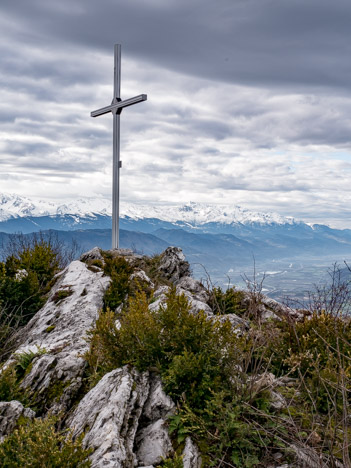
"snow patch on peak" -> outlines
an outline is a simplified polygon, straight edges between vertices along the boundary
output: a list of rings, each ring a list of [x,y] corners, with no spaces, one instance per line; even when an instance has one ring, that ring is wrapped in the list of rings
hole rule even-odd
[[[238,223],[247,224],[251,223],[270,224],[292,224],[295,222],[292,217],[286,218],[274,213],[261,213],[248,210],[235,205],[212,205],[201,203],[190,202],[182,205],[152,206],[129,204],[122,204],[122,216],[134,219],[155,218],[170,222],[175,222],[180,221],[196,225],[201,225],[213,222],[227,224]]]
[[[185,204],[171,205],[163,205],[159,204],[153,205],[136,204],[121,202],[121,217],[137,220],[149,218],[154,218],[172,223],[182,222],[196,226],[211,223],[231,224],[235,223],[248,224],[254,223],[267,224],[294,224],[295,220],[290,217],[283,217],[275,213],[261,213],[253,211],[234,205],[220,205],[191,202]],[[82,198],[67,201],[63,203],[57,203],[40,200],[33,201],[26,197],[21,197],[13,194],[9,195],[0,193],[0,221],[18,217],[60,215],[73,215],[79,217],[93,217],[97,215],[111,216],[112,210],[112,201],[104,198]]]

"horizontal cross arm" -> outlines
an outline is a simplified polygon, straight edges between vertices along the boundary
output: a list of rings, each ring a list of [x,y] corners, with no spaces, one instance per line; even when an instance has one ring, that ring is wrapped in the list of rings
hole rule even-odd
[[[109,106],[99,109],[95,111],[91,112],[91,117],[96,117],[107,113],[117,109],[127,107],[143,101],[147,101],[147,95],[145,94],[141,94],[141,95],[112,104]]]

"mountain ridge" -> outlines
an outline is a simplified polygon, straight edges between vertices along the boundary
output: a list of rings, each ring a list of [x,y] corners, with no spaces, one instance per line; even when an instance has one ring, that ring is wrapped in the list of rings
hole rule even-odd
[[[292,217],[284,217],[276,213],[262,213],[246,209],[236,205],[222,205],[191,202],[183,204],[167,205],[162,204],[150,205],[121,202],[121,218],[136,220],[154,218],[173,223],[182,221],[190,226],[199,226],[213,222],[224,224],[240,223],[245,224],[255,223],[264,224],[293,224],[297,222]],[[112,202],[104,198],[82,198],[64,203],[45,202],[40,200],[35,201],[27,197],[21,197],[17,195],[0,193],[0,222],[16,218],[69,215],[81,218],[101,216],[111,216],[112,210]]]

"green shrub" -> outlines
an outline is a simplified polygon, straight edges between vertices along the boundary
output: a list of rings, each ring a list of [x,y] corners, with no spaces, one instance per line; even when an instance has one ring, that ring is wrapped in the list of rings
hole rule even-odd
[[[225,292],[219,287],[214,287],[210,293],[210,301],[209,305],[216,314],[231,314],[233,313],[240,316],[247,314],[247,308],[242,305],[244,297],[244,293],[240,290],[236,290],[235,287],[228,288]]]
[[[130,287],[129,282],[129,278],[133,271],[133,267],[122,257],[112,257],[103,252],[105,263],[103,272],[111,278],[111,282],[104,296],[104,308],[114,310],[122,304],[129,292]]]
[[[163,460],[160,466],[159,464],[156,468],[183,468],[183,457],[179,456],[176,453],[173,458],[168,458]]]
[[[24,376],[30,369],[33,361],[36,357],[46,353],[45,348],[38,348],[37,351],[31,351],[15,354],[15,362],[4,369],[1,369],[0,376],[0,401],[5,401],[18,400],[25,406],[34,406],[34,402],[30,391],[21,387],[20,385]]]
[[[50,240],[45,240],[41,235],[30,237],[19,236],[14,239],[9,248],[11,254],[0,265],[0,360],[6,352],[5,346],[12,334],[19,328],[27,324],[32,317],[43,305],[46,299],[46,295],[51,288],[54,275],[58,272],[60,264],[60,253],[54,246]]]
[[[56,292],[52,297],[51,299],[55,304],[60,302],[73,294],[73,290],[70,288],[68,289],[64,289],[56,291]]]
[[[20,379],[18,373],[16,369],[16,365],[12,365],[7,367],[6,369],[2,369],[0,375],[0,401],[8,401],[17,400],[21,402],[24,406],[30,405],[30,396],[28,391],[20,387]]]
[[[211,398],[204,400],[202,408],[197,408],[186,403],[179,407],[177,414],[170,418],[170,433],[177,435],[177,443],[182,443],[189,434],[199,447],[202,454],[204,466],[218,466],[218,463],[225,462],[226,465],[240,468],[245,467],[266,466],[265,462],[269,461],[269,453],[275,450],[284,448],[285,444],[281,441],[286,429],[277,420],[273,421],[273,416],[268,410],[270,398],[268,392],[261,392],[250,398],[246,391],[233,392],[226,385],[222,391],[213,392]]]
[[[56,417],[49,416],[45,419],[35,419],[32,421],[23,421],[15,431],[0,444],[0,454],[1,466],[4,468],[68,468],[86,468],[91,466],[91,462],[87,460],[92,451],[83,449],[82,444],[83,435],[73,441],[71,433],[66,431],[56,431],[55,426],[57,421]]]
[[[16,362],[16,363],[15,367],[18,378],[22,377],[26,372],[29,368],[33,360],[37,357],[47,353],[46,349],[38,347],[36,351],[25,351],[21,353],[17,353],[14,355]]]
[[[323,312],[319,313],[314,312],[312,316],[296,323],[282,322],[274,326],[280,331],[268,343],[271,370],[276,374],[288,374],[304,380],[302,389],[306,395],[313,399],[318,409],[326,414],[332,406],[342,410],[342,395],[340,383],[341,369],[343,373],[345,382],[348,386],[351,379],[351,320],[346,317],[341,317]],[[340,389],[335,392],[336,387]]]
[[[187,299],[182,295],[178,296],[173,287],[167,295],[166,305],[161,307],[159,311],[149,311],[147,296],[143,292],[130,299],[127,310],[120,316],[120,328],[115,325],[116,316],[110,310],[101,313],[95,328],[89,333],[90,350],[85,356],[92,373],[102,375],[112,369],[127,364],[133,365],[140,370],[153,369],[157,368],[162,375],[167,392],[177,401],[184,393],[190,401],[200,401],[208,396],[211,389],[220,387],[222,379],[229,379],[240,355],[240,339],[233,334],[230,322],[209,321],[203,311],[196,315],[192,314]]]
[[[0,374],[0,401],[9,401],[17,399],[18,384],[17,379],[17,375],[14,366],[12,366],[2,370]]]

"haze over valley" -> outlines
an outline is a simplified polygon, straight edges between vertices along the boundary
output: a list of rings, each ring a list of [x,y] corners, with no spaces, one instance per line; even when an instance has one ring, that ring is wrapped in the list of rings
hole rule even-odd
[[[186,204],[172,205],[148,205],[121,203],[121,245],[149,255],[161,252],[169,245],[181,246],[196,276],[225,288],[229,284],[245,287],[245,277],[260,283],[264,276],[262,287],[265,294],[280,300],[287,296],[294,298],[303,299],[315,284],[328,279],[327,271],[336,263],[345,268],[344,261],[351,263],[351,229],[337,230],[324,225],[310,225],[298,220],[273,213],[254,212],[234,205],[214,205],[191,202]],[[79,247],[78,254],[97,245],[105,249],[111,248],[111,202],[106,199],[83,198],[65,203],[39,202],[15,195],[0,194],[0,230],[2,242],[5,247],[9,235],[14,233],[53,232],[69,246],[74,241]]]

